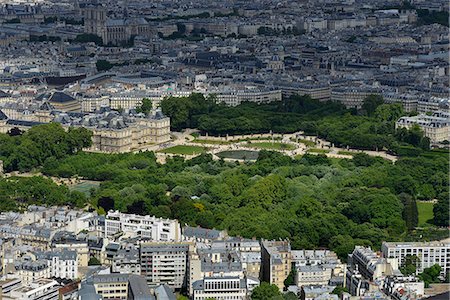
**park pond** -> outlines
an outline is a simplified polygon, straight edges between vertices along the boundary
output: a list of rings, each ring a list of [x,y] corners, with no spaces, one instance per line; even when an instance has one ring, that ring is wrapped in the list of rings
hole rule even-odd
[[[232,150],[228,151],[223,151],[216,154],[220,158],[245,160],[249,161],[252,160],[256,160],[258,157],[259,153],[258,151],[244,150]]]

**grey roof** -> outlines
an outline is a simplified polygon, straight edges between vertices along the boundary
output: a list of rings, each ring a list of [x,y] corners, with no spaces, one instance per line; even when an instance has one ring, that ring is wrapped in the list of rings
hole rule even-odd
[[[63,103],[72,101],[76,100],[71,96],[66,94],[67,93],[57,91],[52,94],[49,99],[49,102],[59,103]]]
[[[39,107],[40,110],[52,111],[54,110],[54,106],[49,103],[49,102],[46,101],[42,103]]]
[[[96,293],[95,288],[92,284],[88,283],[82,283],[80,288],[78,292],[79,299],[84,300],[100,300],[101,298],[101,296],[100,296]]]
[[[157,299],[158,300],[176,300],[176,297],[174,293],[170,288],[170,287],[164,284],[165,285],[161,285],[155,289],[155,295]]]
[[[7,120],[7,122],[8,125],[12,125],[21,126],[30,127],[43,124],[45,123],[32,121],[18,120],[14,120],[11,119]]]
[[[125,20],[121,19],[108,19],[105,23],[106,26],[124,26],[125,24]]]
[[[116,243],[110,243],[106,246],[106,250],[117,251],[120,249],[120,244]]]
[[[186,252],[189,250],[189,246],[186,244],[177,244],[163,243],[161,244],[148,244],[150,245],[142,244],[141,247],[141,252],[165,252],[182,251]]]
[[[130,275],[131,274],[125,274],[113,273],[115,274],[94,275],[93,278],[93,282],[95,283],[99,283],[118,282],[128,282]]]
[[[0,90],[0,98],[4,98],[9,97],[12,95],[8,93],[7,93],[2,90]]]
[[[47,268],[48,268],[47,262],[45,261],[40,260],[38,261],[19,261],[15,263],[15,269],[18,270],[26,270],[35,272],[43,270]]]
[[[5,113],[1,110],[0,111],[0,120],[4,120],[8,119],[8,118]]]
[[[59,259],[64,260],[76,260],[77,256],[77,252],[76,251],[68,250],[64,250],[60,251],[56,251],[38,252],[36,253],[36,257],[40,259],[45,259],[49,260],[53,258],[54,257],[59,257]]]
[[[132,298],[135,300],[151,300],[155,299],[155,297],[151,295],[151,293],[146,281],[146,280],[143,276],[135,275],[130,275],[129,278],[129,286],[130,294],[132,294]],[[159,297],[158,300],[160,299]],[[174,300],[176,299],[175,297]]]
[[[207,239],[211,239],[211,240],[220,238],[221,232],[221,231],[213,229],[207,229],[199,227],[193,227],[187,226],[183,228],[183,235],[187,237],[191,237]]]

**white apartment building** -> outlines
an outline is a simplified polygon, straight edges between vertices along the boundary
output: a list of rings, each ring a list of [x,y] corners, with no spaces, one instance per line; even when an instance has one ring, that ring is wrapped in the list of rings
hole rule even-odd
[[[51,277],[70,279],[74,279],[78,278],[78,265],[77,252],[73,250],[64,250],[62,251],[51,251],[42,253],[38,253],[36,256],[40,259],[47,261],[47,263],[50,269],[50,273]]]
[[[189,249],[192,248],[192,243],[182,242],[180,243],[144,243],[140,245],[140,254],[141,274],[146,278],[147,282],[150,286],[156,286],[162,284],[166,284],[172,288],[177,289],[181,289],[186,283],[186,274],[188,254]]]
[[[148,215],[144,216],[132,214],[127,214],[116,211],[109,211],[105,219],[105,237],[111,238],[121,234],[132,237],[138,237],[152,241],[158,241],[167,242],[172,241],[176,242],[181,240],[181,229],[178,220],[163,219]]]
[[[431,143],[438,143],[449,139],[450,133],[450,114],[442,112],[436,112],[431,116],[422,114],[417,116],[409,117],[401,117],[396,123],[396,128],[405,128],[410,129],[412,126],[417,125],[424,131],[425,136],[429,138]]]
[[[225,300],[243,300],[247,299],[247,293],[248,295],[246,280],[239,277],[208,277],[201,280],[199,280],[193,283],[193,300],[204,300],[208,299]]]
[[[450,271],[450,242],[446,241],[444,242],[434,241],[432,242],[383,242],[381,249],[382,249],[383,257],[388,258],[395,258],[399,260],[401,265],[404,261],[405,257],[409,255],[416,255],[419,259],[420,263],[417,267],[417,274],[422,272],[424,268],[430,267],[436,264],[440,265],[442,269],[441,273],[443,276]]]
[[[56,281],[50,279],[46,279],[42,278],[18,288],[11,291],[8,299],[27,300],[59,300],[59,292],[58,294],[59,286]]]

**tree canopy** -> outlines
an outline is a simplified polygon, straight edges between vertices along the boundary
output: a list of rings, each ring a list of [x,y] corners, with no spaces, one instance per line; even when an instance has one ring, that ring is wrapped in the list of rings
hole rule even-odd
[[[178,131],[185,128],[197,128],[212,135],[267,133],[271,131],[277,133],[290,133],[303,130],[307,135],[316,135],[333,143],[337,146],[376,150],[386,149],[395,154],[408,156],[412,155],[418,155],[429,148],[429,140],[419,128],[413,127],[410,131],[404,128],[396,130],[395,123],[404,113],[400,104],[383,104],[383,99],[376,95],[370,95],[365,101],[364,109],[369,115],[355,115],[338,103],[322,102],[312,99],[308,96],[292,96],[281,101],[266,104],[244,103],[236,107],[228,107],[222,104],[215,103],[214,98],[205,99],[202,94],[193,94],[188,97],[168,97],[161,102],[161,107],[164,113],[171,118],[172,129]]]
[[[5,170],[10,171],[16,170],[21,171],[28,171],[35,167],[41,166],[50,159],[54,161],[69,155],[74,154],[83,149],[91,146],[92,142],[92,132],[84,128],[69,128],[67,132],[59,123],[50,123],[42,125],[35,126],[21,135],[16,135],[0,134],[0,160],[4,161]]]

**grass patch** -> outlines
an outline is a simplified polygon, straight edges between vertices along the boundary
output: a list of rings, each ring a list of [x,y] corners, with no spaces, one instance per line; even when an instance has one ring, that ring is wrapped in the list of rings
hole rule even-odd
[[[225,145],[233,143],[229,141],[212,140],[200,139],[196,139],[191,142],[193,143],[203,144],[218,145]]]
[[[433,209],[434,205],[432,202],[418,201],[417,200],[418,216],[418,225],[419,227],[423,227],[430,226],[430,224],[426,222],[434,218],[433,212]]]
[[[100,182],[88,181],[84,182],[82,182],[75,185],[69,186],[69,189],[74,191],[78,191],[83,193],[87,196],[90,196],[90,192],[91,188],[98,188],[100,184]]]
[[[330,150],[326,149],[312,148],[314,149],[310,149],[306,152],[317,153],[325,154],[330,152]]]
[[[343,155],[348,155],[352,156],[356,154],[355,152],[345,151],[338,151],[338,154]]]
[[[283,143],[279,143],[275,142],[276,143],[268,142],[259,142],[255,143],[251,143],[243,145],[246,147],[249,147],[261,149],[265,149],[282,150],[294,150],[295,148],[295,146],[290,144]]]
[[[303,139],[299,139],[298,142],[304,144],[308,147],[313,147],[317,144],[315,142],[308,140]]]
[[[190,155],[202,153],[206,151],[206,147],[196,146],[178,145],[162,150],[161,150],[157,152],[164,153],[173,154]]]

